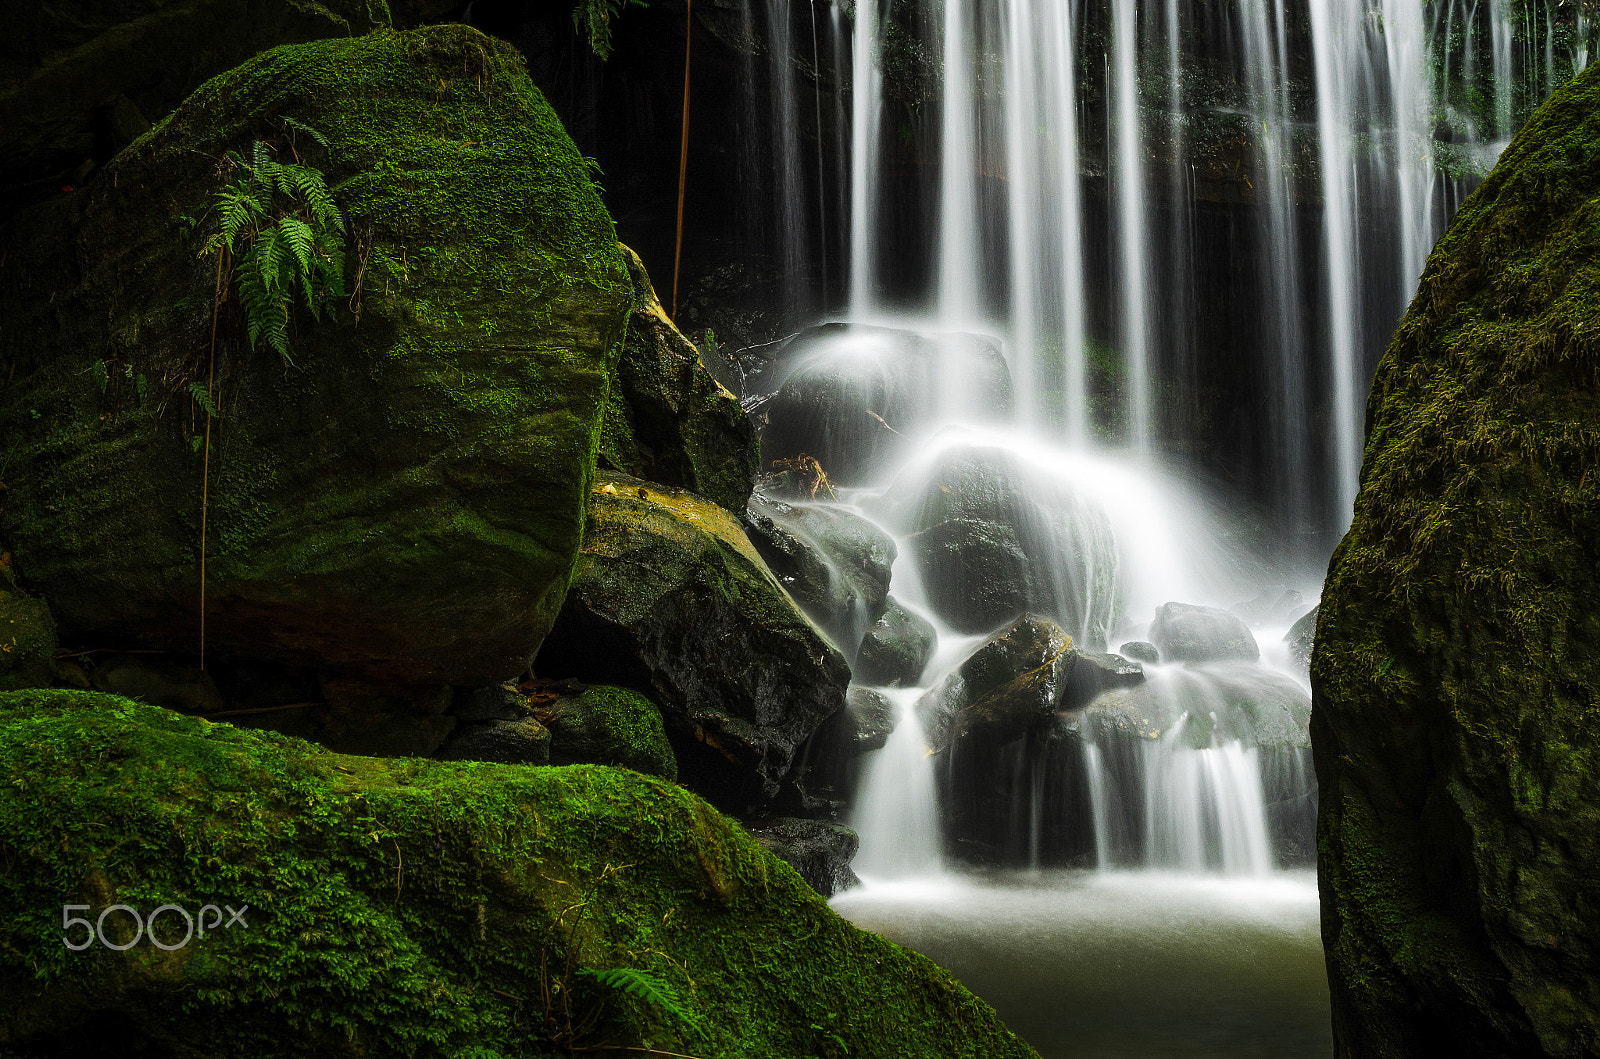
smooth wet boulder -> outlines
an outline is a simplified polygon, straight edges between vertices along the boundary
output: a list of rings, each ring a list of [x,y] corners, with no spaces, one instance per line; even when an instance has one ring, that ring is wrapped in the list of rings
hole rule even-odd
[[[1089,645],[1103,646],[1119,609],[1118,564],[1110,522],[1105,512],[1062,479],[1056,468],[1038,464],[1016,451],[953,437],[928,458],[909,465],[873,505],[872,513],[905,534],[918,559],[923,586],[930,608],[959,632],[987,632],[1025,612],[1049,615]]]
[[[134,0],[71,2],[60,0],[14,0],[7,7],[6,32],[0,36],[0,188],[36,187],[58,192],[61,184],[81,185],[86,168],[103,161],[161,119],[206,80],[275,45],[362,35],[389,24],[390,12],[382,0],[256,0],[248,5],[226,0]]]
[[[1035,615],[1025,615],[992,636],[916,704],[933,750],[939,751],[970,739],[1002,744],[1021,735],[1044,718],[1053,714],[1073,669],[1072,639],[1054,621]]]
[[[690,493],[607,472],[599,475],[589,504],[588,527],[561,615],[534,664],[539,675],[632,687],[662,707],[683,782],[721,805],[741,812],[770,801],[789,771],[798,747],[843,704],[850,673],[844,659],[784,592],[732,514]]]
[[[593,685],[574,695],[564,695],[535,709],[536,716],[551,733],[549,758],[552,765],[599,764],[620,766],[671,781],[677,779],[677,764],[665,732],[660,710],[648,699],[631,689]]]
[[[7,566],[0,563],[0,692],[53,686],[57,681],[55,656],[57,648],[55,624],[45,604],[29,595],[16,585]]]
[[[880,749],[885,745],[896,724],[895,708],[891,700],[883,694],[870,688],[853,686],[848,689],[845,708],[838,716],[845,722],[848,732],[847,741],[851,749],[857,753]]]
[[[1341,1056],[1586,1057],[1600,1054],[1600,612],[1600,475],[1597,470],[1600,275],[1594,254],[1600,235],[1600,68],[1590,66],[1535,112],[1459,211],[1431,256],[1412,305],[1379,365],[1367,411],[1365,459],[1350,530],[1333,554],[1317,619],[1310,674],[1315,700],[1313,738],[1321,801],[1318,868],[1337,1050]]]
[[[1132,641],[1122,644],[1118,649],[1118,653],[1129,659],[1146,664],[1159,664],[1161,660],[1159,652],[1155,645],[1144,641]]]
[[[1071,669],[1058,702],[1061,709],[1078,709],[1087,705],[1104,692],[1109,690],[1136,686],[1144,683],[1146,679],[1142,663],[1118,655],[1074,650]]]
[[[1233,605],[1230,610],[1251,625],[1272,625],[1292,621],[1305,606],[1304,596],[1297,590],[1278,587],[1263,590],[1251,600]]]
[[[1249,747],[1308,748],[1311,701],[1304,688],[1289,675],[1263,665],[1236,661],[1160,669],[1140,680],[1106,690],[1083,706],[1085,738],[1096,740],[1123,735],[1149,741],[1163,737],[1176,725],[1183,724],[1182,738],[1191,746],[1202,748],[1237,739]]]
[[[687,791],[659,779],[601,766],[549,768],[342,756],[282,735],[247,731],[104,695],[52,692],[0,695],[0,907],[7,909],[0,959],[0,1051],[21,1056],[79,1054],[90,1041],[116,1054],[230,1059],[331,1054],[535,1057],[614,1048],[745,1059],[775,1056],[1037,1058],[987,1007],[930,960],[844,922],[800,877],[739,826]],[[157,906],[175,905],[193,915],[206,904],[243,909],[243,921],[184,943],[184,916]],[[63,904],[118,946],[63,947]],[[138,912],[168,950],[136,937],[128,911]]]
[[[919,684],[937,645],[937,634],[932,624],[920,616],[904,609],[891,595],[887,598],[884,612],[867,631],[861,641],[853,667],[854,679],[868,685],[913,687]]]
[[[825,630],[847,658],[853,659],[865,633],[885,613],[892,565],[898,551],[892,538],[862,516],[828,503],[791,503],[758,495],[751,497],[746,514],[752,542],[791,597]]]
[[[827,898],[861,883],[850,866],[859,846],[859,836],[849,828],[824,821],[790,817],[781,817],[747,824],[749,831],[761,845],[793,868],[807,884],[822,897]]]
[[[194,660],[176,659],[159,655],[131,655],[110,654],[95,656],[89,674],[92,687],[96,690],[188,712],[203,713],[223,709],[224,702],[213,675],[205,671]]]
[[[441,760],[487,762],[523,765],[545,765],[551,762],[552,732],[531,716],[512,720],[491,720],[457,727],[437,755]]]
[[[65,640],[195,651],[199,622],[202,495],[207,522],[206,653],[316,665],[366,679],[435,686],[492,684],[522,670],[558,611],[579,541],[605,397],[632,295],[614,231],[585,163],[511,48],[461,24],[276,48],[209,82],[83,191],[20,216],[0,261],[0,356],[16,374],[0,396],[0,458],[9,488],[0,527],[21,579],[49,600]],[[266,347],[247,348],[243,324],[226,308],[218,319],[212,430],[194,393],[206,387],[218,259],[201,253],[215,226],[219,160],[258,133],[324,171],[348,223],[347,278],[355,290],[319,322],[297,307],[290,320],[292,365]],[[319,130],[327,150],[277,116]]]
[[[1284,642],[1288,643],[1290,660],[1304,673],[1309,671],[1310,660],[1313,652],[1318,615],[1318,607],[1313,607],[1311,611],[1299,618],[1290,628],[1284,636]]]
[[[1012,384],[1002,351],[994,340],[967,334],[936,335],[865,325],[836,323],[810,328],[795,337],[753,385],[774,387],[776,391],[765,405],[762,453],[767,465],[809,454],[833,480],[846,485],[861,484],[898,456],[911,451],[919,438],[938,425],[942,415],[966,411],[965,421],[1006,421],[1013,403]]]
[[[1258,661],[1260,656],[1259,646],[1249,628],[1239,616],[1216,608],[1177,603],[1167,603],[1157,609],[1150,631],[1150,639],[1165,660],[1172,662],[1187,662]]]
[[[676,328],[659,301],[643,264],[631,249],[622,246],[634,293],[623,349],[607,399],[600,448],[601,465],[637,477],[690,490],[733,512],[743,512],[759,468],[754,426],[739,401],[706,370],[696,347]]]

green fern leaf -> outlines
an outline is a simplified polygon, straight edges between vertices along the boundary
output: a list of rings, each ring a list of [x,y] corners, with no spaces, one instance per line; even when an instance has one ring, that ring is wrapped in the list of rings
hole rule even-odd
[[[323,134],[313,128],[306,125],[287,115],[282,115],[279,119],[284,125],[296,131],[305,133],[325,149],[328,149],[328,143]]]
[[[189,392],[194,399],[211,418],[221,418],[206,388],[197,381],[190,381],[189,386]]]
[[[312,264],[315,240],[315,234],[310,225],[294,217],[283,217],[278,225],[280,242],[288,249],[297,268],[297,279],[308,287],[312,271]]]
[[[591,978],[603,987],[649,1004],[661,1012],[691,1027],[698,1026],[698,1015],[687,1006],[671,983],[656,974],[640,969],[623,967],[597,971],[584,969],[580,973]]]

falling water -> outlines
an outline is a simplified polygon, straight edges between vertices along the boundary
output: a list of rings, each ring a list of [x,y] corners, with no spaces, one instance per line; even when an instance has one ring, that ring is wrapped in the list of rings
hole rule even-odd
[[[946,0],[944,27],[944,79],[940,219],[938,316],[948,328],[972,327],[979,310],[981,244],[979,240],[973,162],[979,155],[975,132],[973,78],[970,69],[967,0]]]
[[[922,727],[914,706],[923,689],[883,689],[895,704],[895,726],[884,747],[869,761],[859,795],[860,810],[854,823],[862,843],[854,866],[859,874],[870,880],[913,878],[937,874],[942,869],[934,780]]]
[[[851,66],[853,83],[850,156],[851,161],[850,274],[849,304],[853,313],[870,313],[874,307],[873,287],[876,264],[876,235],[879,129],[882,107],[882,74],[880,66],[878,0],[858,0],[855,17]]]
[[[1148,319],[1144,165],[1138,94],[1138,31],[1135,0],[1112,0],[1114,23],[1113,55],[1115,67],[1114,84],[1118,236],[1120,241],[1121,333],[1129,381],[1127,398],[1130,441],[1137,451],[1147,452],[1151,443],[1151,421],[1148,334]]]

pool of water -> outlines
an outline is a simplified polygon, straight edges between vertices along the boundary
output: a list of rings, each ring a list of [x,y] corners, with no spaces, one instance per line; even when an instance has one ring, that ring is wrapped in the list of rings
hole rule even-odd
[[[834,898],[833,907],[852,922],[929,956],[994,1006],[1010,1027],[1048,1059],[1324,1059],[1332,1055],[1328,994],[1320,940],[1315,875],[1307,872],[1248,879],[1133,873],[996,874],[865,885]]]

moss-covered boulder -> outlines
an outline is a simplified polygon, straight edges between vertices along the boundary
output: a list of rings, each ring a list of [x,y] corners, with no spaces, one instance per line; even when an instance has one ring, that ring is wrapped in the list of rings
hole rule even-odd
[[[57,643],[54,623],[45,604],[22,591],[16,584],[7,565],[0,565],[0,691],[47,687],[56,684],[55,654]]]
[[[850,673],[844,659],[786,595],[732,514],[686,491],[664,487],[619,474],[600,473],[591,498],[587,531],[561,615],[535,662],[537,674],[634,688],[662,707],[682,781],[729,811],[746,812],[765,805],[777,794],[802,743],[843,704]]]
[[[0,188],[10,189],[33,182],[56,185],[79,182],[78,168],[104,160],[169,112],[203,82],[273,45],[360,35],[389,24],[390,11],[382,0],[69,0],[15,0],[7,5],[5,32],[0,35]]]
[[[658,299],[644,264],[626,245],[621,249],[628,266],[634,294],[623,350],[605,409],[600,455],[604,466],[633,476],[690,490],[733,512],[743,512],[759,469],[754,428],[739,401],[702,365],[698,349],[675,326]]]
[[[630,772],[594,766],[545,769],[340,756],[286,736],[216,725],[125,699],[74,692],[21,692],[0,696],[0,1007],[0,1052],[22,1055],[81,1054],[83,1045],[114,1040],[116,1054],[218,1059],[316,1055],[522,1057],[647,1047],[716,1059],[795,1057],[1033,1057],[986,1006],[930,961],[849,925],[744,830],[683,789]],[[63,904],[106,939],[75,950],[88,926],[63,926]],[[186,913],[208,928],[184,942]],[[129,909],[156,925],[139,937]]]
[[[209,82],[81,192],[25,214],[0,259],[0,365],[13,383],[0,391],[0,456],[9,488],[0,527],[23,582],[49,599],[65,641],[196,649],[203,512],[207,528],[207,652],[324,667],[374,680],[471,686],[495,683],[521,670],[557,613],[580,537],[602,412],[631,297],[625,266],[588,168],[511,49],[463,25],[276,48]],[[201,252],[215,227],[220,158],[256,135],[324,170],[349,223],[346,271],[353,295],[320,323],[298,308],[291,319],[292,364],[247,343],[230,301],[219,314],[214,377],[209,364],[218,261]],[[211,386],[220,415],[205,440],[205,413],[191,392]],[[278,116],[320,131],[327,150]]]
[[[1493,173],[1463,206],[1429,260],[1420,288],[1379,368],[1368,407],[1366,450],[1353,524],[1332,559],[1318,615],[1311,666],[1314,706],[1312,734],[1320,792],[1319,875],[1338,1051],[1342,1057],[1600,1055],[1600,609],[1600,256],[1600,68],[1590,68],[1540,108],[1507,149]]]
[[[668,780],[677,780],[677,766],[658,707],[642,695],[628,688],[594,686],[574,695],[563,696],[535,711],[541,722],[551,731],[550,761],[557,765],[588,763],[621,766]]]

